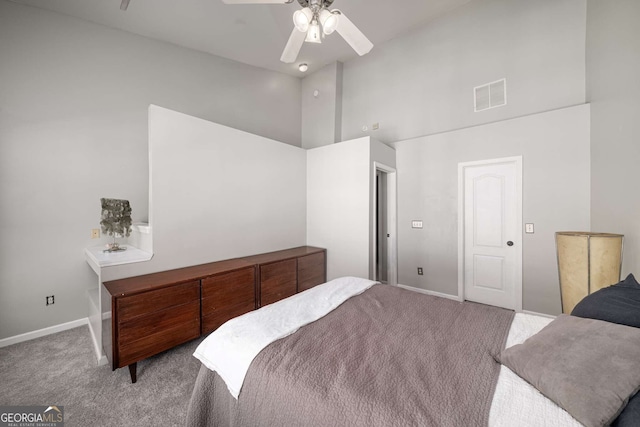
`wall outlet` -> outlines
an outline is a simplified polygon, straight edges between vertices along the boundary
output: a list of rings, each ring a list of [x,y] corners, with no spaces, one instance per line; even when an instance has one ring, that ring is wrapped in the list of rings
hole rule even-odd
[[[421,267],[417,267],[418,275],[423,275],[423,268]]]
[[[379,123],[377,122],[375,123],[373,123],[372,128],[372,130],[378,130],[379,128]]]
[[[51,295],[46,297],[46,306],[53,305],[54,303],[54,295]]]
[[[91,232],[91,238],[94,239],[100,238],[100,229],[92,229]]]

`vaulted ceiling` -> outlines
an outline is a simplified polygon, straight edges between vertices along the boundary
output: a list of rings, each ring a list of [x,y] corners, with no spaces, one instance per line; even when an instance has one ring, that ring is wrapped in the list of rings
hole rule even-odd
[[[345,61],[357,56],[347,43],[336,33],[326,37],[321,44],[304,43],[295,64],[280,63],[280,56],[293,28],[292,15],[301,6],[296,2],[280,5],[250,4],[236,5],[226,4],[219,0],[131,0],[126,10],[120,10],[121,0],[10,0],[20,3],[61,13],[110,27],[220,56],[251,65],[302,77],[297,65],[304,62],[309,65],[308,74],[334,61]],[[331,8],[339,9],[372,41],[375,46],[421,26],[440,15],[473,0],[335,0]]]

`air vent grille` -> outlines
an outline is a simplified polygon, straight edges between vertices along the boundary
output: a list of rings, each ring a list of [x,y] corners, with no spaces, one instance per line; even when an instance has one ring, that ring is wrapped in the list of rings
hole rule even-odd
[[[497,81],[482,85],[474,88],[474,111],[476,112],[506,105],[506,79],[502,79]]]

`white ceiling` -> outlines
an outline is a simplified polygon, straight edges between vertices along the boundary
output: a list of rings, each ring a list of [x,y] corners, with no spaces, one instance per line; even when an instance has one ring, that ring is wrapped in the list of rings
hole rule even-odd
[[[120,10],[120,0],[11,0],[16,2],[54,11],[114,28],[220,56],[255,66],[286,73],[299,77],[303,75],[296,66],[303,62],[309,63],[308,74],[334,61],[345,61],[357,55],[337,33],[327,36],[320,45],[308,43],[304,44],[295,64],[285,64],[278,60],[293,28],[292,13],[301,7],[297,1],[283,5],[227,5],[220,0],[131,0],[127,11]],[[340,9],[372,42],[375,46],[423,25],[428,21],[472,0],[335,0],[331,8]]]

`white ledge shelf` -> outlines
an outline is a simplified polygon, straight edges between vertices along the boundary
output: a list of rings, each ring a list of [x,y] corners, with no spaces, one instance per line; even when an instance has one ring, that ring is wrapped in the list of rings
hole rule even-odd
[[[99,275],[99,269],[105,267],[141,262],[148,261],[153,257],[152,253],[146,252],[130,245],[122,245],[128,248],[124,251],[116,252],[103,252],[106,246],[97,246],[85,248],[85,256],[87,261],[95,272]]]
[[[150,234],[151,232],[151,226],[147,223],[134,223],[131,227],[131,229],[140,233],[145,234]]]

